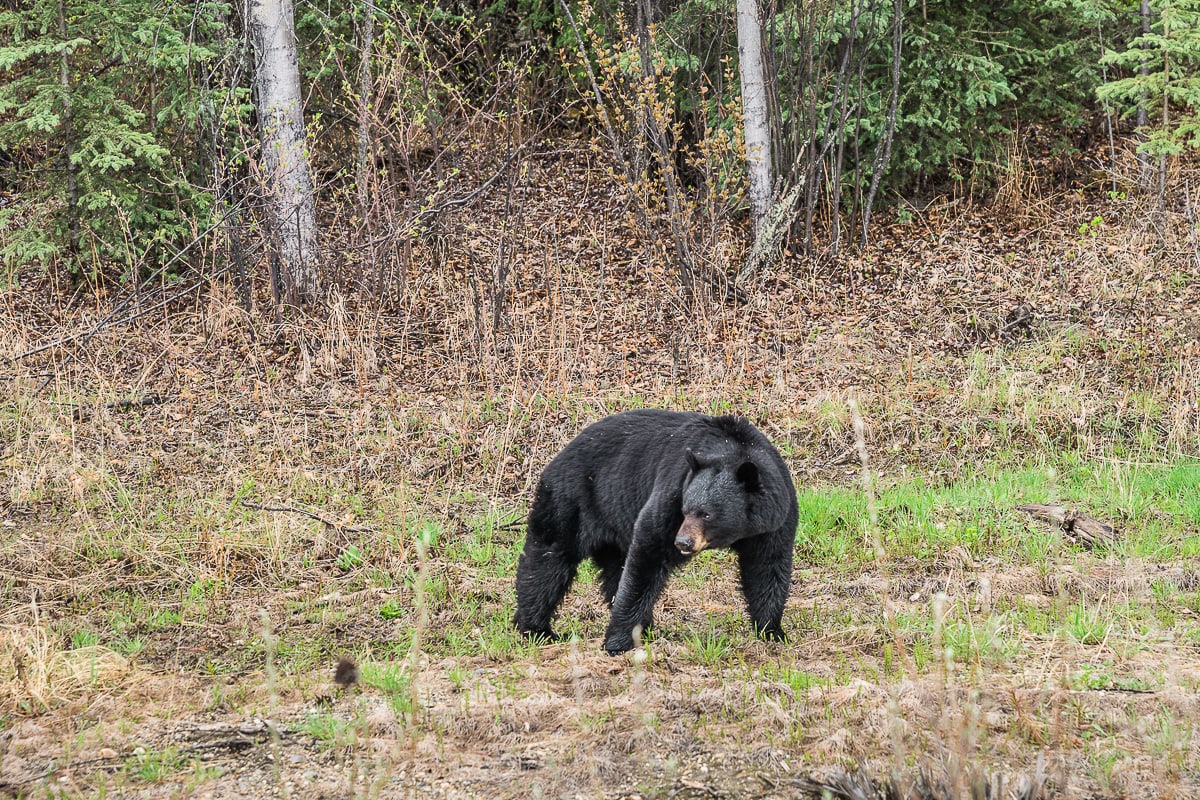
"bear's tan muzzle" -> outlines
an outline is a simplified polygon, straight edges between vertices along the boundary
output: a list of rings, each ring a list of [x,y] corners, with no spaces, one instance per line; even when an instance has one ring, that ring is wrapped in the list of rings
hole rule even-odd
[[[704,528],[700,519],[694,516],[686,516],[675,538],[674,544],[683,555],[691,555],[706,549],[710,543],[705,534]]]

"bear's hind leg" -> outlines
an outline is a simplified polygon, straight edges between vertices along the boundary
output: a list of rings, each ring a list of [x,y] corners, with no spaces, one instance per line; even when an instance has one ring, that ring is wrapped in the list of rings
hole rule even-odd
[[[555,518],[549,490],[541,485],[528,520],[525,544],[518,563],[516,581],[517,608],[514,621],[519,631],[527,636],[543,638],[553,641],[557,639],[551,628],[551,620],[575,576],[579,560],[573,547],[567,547],[563,543],[574,543],[576,524],[563,524],[563,520]]]
[[[554,548],[538,547],[531,548],[528,542],[518,564],[516,584],[517,597],[516,626],[521,633],[554,641],[558,638],[551,629],[551,620],[576,574],[576,564]]]

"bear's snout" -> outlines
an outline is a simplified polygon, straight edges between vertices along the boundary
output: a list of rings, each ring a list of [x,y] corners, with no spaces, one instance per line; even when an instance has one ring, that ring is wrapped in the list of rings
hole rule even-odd
[[[707,548],[710,544],[698,519],[694,517],[688,516],[675,537],[674,543],[677,549],[684,555],[689,555],[697,553]]]

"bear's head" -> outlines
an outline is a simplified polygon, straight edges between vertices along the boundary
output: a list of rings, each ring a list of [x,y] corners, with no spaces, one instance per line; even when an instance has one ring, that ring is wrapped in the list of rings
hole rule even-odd
[[[674,545],[683,555],[691,555],[706,549],[727,547],[743,538],[763,533],[754,519],[753,508],[763,497],[762,469],[746,452],[735,452],[719,456],[699,455],[688,448],[686,455],[689,472],[684,482],[682,496],[683,522],[675,538]]]

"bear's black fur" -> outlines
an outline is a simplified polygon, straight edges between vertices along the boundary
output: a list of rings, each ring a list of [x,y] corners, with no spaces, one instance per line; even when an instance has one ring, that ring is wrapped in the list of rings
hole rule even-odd
[[[797,516],[797,499],[790,473],[778,452],[757,428],[744,418],[658,410],[636,410],[613,415],[588,426],[557,455],[543,471],[529,515],[524,549],[518,565],[516,626],[527,635],[555,639],[550,622],[584,558],[591,558],[599,567],[604,597],[612,611],[603,647],[612,655],[632,649],[635,628],[651,625],[653,607],[671,572],[704,548],[731,547],[738,555],[743,591],[754,628],[767,638],[782,639],[781,617],[789,590]]]

